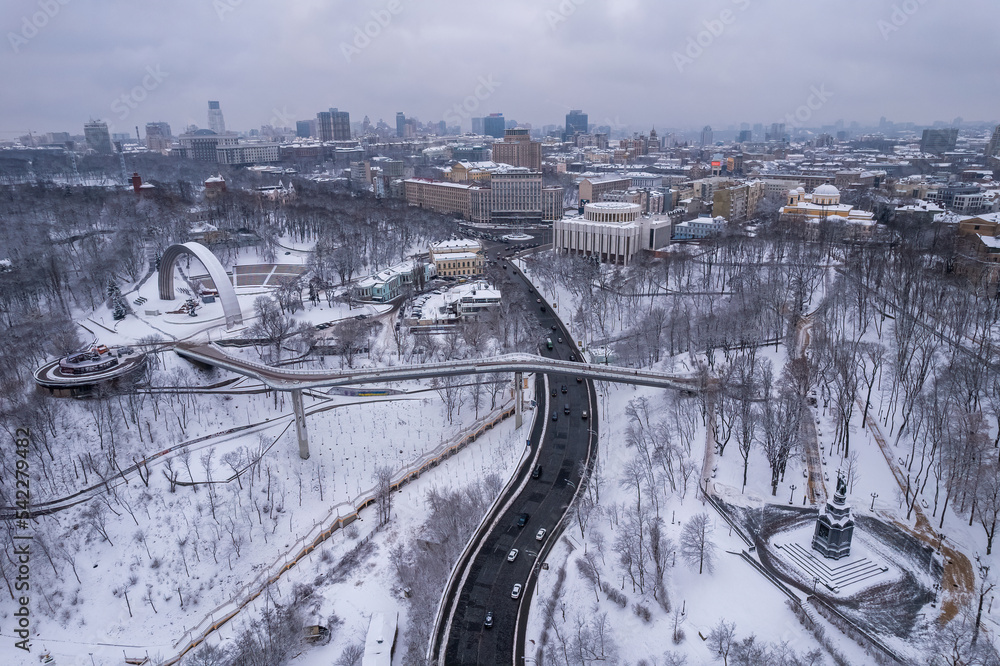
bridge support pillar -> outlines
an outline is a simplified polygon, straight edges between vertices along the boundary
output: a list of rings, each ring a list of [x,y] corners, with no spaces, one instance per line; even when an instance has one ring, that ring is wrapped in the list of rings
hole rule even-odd
[[[520,372],[515,372],[515,428],[520,428],[523,420],[522,411],[522,406],[523,394],[522,390],[523,380],[523,374]]]
[[[306,418],[301,389],[291,391],[293,409],[295,420],[296,432],[298,440],[300,459],[307,460],[310,456],[307,430],[306,427]]]

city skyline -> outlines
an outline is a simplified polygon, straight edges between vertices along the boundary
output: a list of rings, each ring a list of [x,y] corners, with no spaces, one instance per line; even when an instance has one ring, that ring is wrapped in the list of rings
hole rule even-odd
[[[973,62],[990,62],[999,52],[988,30],[1000,8],[980,0],[947,6],[913,0],[902,3],[820,3],[781,14],[742,0],[692,7],[570,1],[475,7],[448,1],[415,10],[405,1],[295,5],[282,11],[226,0],[213,3],[175,3],[168,7],[143,7],[126,32],[107,31],[119,21],[114,8],[87,2],[62,3],[15,2],[0,9],[8,50],[0,69],[16,86],[1,104],[3,139],[31,131],[76,131],[91,117],[106,120],[114,132],[130,132],[148,122],[166,121],[179,130],[189,124],[206,125],[205,100],[220,100],[229,127],[244,131],[267,124],[290,127],[333,106],[391,124],[398,110],[426,122],[461,120],[464,132],[472,128],[470,119],[494,112],[534,126],[561,125],[570,109],[583,109],[592,125],[723,129],[734,124],[793,120],[801,126],[827,126],[840,119],[874,126],[880,117],[926,125],[960,116],[970,121],[996,122],[998,104]],[[268,34],[265,48],[245,49],[248,35]]]

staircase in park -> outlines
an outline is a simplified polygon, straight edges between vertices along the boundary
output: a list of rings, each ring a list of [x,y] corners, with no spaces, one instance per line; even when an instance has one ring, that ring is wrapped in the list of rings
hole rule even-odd
[[[876,577],[888,571],[888,567],[865,557],[840,560],[829,560],[820,556],[798,543],[778,544],[776,546],[788,560],[816,581],[835,593],[846,587]]]

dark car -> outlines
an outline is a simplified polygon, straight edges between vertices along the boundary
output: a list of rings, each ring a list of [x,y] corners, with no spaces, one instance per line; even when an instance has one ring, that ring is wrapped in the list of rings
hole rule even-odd
[[[583,378],[578,376],[577,378],[576,376],[576,381],[577,383],[581,383],[583,382]]]
[[[553,421],[557,421],[558,419],[558,415],[557,411],[554,410],[552,413],[552,419]]]
[[[537,479],[541,477],[542,471],[542,465],[536,465],[532,471],[531,476],[533,479]]]
[[[557,390],[553,387],[551,391],[551,393],[552,397],[556,397],[557,393]]]
[[[566,394],[568,391],[568,389],[566,385],[561,385],[561,393]]]
[[[571,353],[569,361],[576,361],[576,355]]]
[[[543,306],[541,306],[540,309],[541,312],[546,312],[546,308]]]
[[[517,522],[517,526],[520,528],[525,526],[529,518],[529,513],[524,512],[519,515]]]
[[[556,331],[557,330],[557,326],[556,325],[552,325],[551,328],[552,331]]]
[[[491,628],[493,625],[493,612],[489,611],[486,615],[484,621],[484,628]]]
[[[567,414],[567,415],[571,413],[570,405],[567,402],[564,406],[564,413]]]

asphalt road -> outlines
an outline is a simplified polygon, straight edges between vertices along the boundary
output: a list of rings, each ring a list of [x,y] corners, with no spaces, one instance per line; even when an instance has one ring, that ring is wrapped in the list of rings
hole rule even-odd
[[[553,531],[569,504],[581,477],[580,464],[586,460],[591,429],[597,427],[593,411],[596,405],[592,383],[588,381],[577,382],[574,375],[552,375],[538,378],[536,388],[538,417],[531,434],[532,449],[543,472],[538,479],[531,478],[532,465],[526,465],[518,481],[526,479],[526,484],[501,517],[495,528],[484,539],[469,569],[470,573],[459,593],[446,648],[445,664],[512,664],[515,652],[514,637],[519,608],[523,606],[521,617],[522,632],[527,620],[527,612],[534,585],[527,586],[516,601],[511,595],[513,586],[519,582],[524,587],[541,548],[554,536]],[[535,303],[539,320],[538,339],[541,355],[568,361],[572,353],[581,358],[566,331],[550,329],[557,323],[548,306]],[[518,518],[521,513],[529,514],[526,526],[518,527]],[[485,616],[492,610],[493,628],[484,627]],[[519,552],[513,562],[507,562],[508,553],[515,547]],[[540,527],[548,531],[541,542],[535,538]],[[538,297],[533,290],[524,296],[534,302]],[[553,350],[547,350],[546,338],[552,338]],[[588,419],[581,418],[584,409],[590,414]],[[531,288],[521,278],[520,282],[525,289]]]

